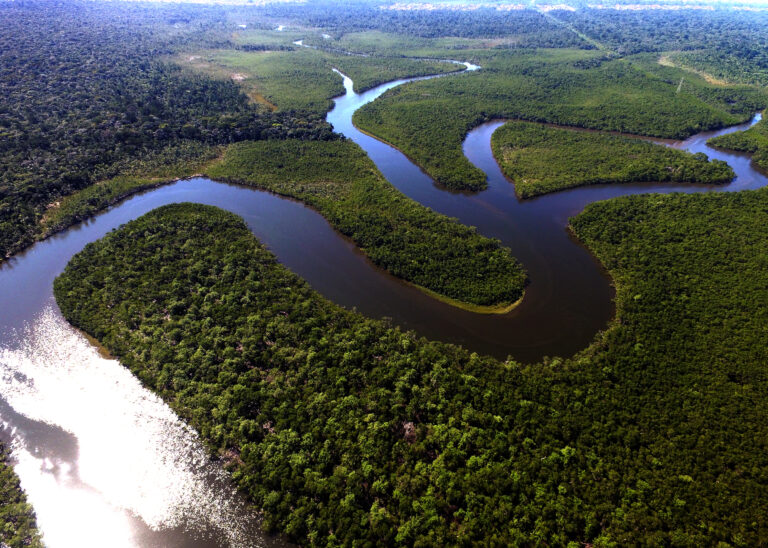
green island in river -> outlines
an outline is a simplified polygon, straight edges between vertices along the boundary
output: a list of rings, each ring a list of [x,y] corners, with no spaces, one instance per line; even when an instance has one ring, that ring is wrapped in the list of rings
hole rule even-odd
[[[724,184],[733,180],[733,172],[726,162],[715,160],[709,163],[705,153],[695,155],[638,139],[524,122],[508,122],[492,135],[493,151],[503,171],[513,181],[518,197],[527,198],[581,185],[632,182],[684,182],[708,184]]]

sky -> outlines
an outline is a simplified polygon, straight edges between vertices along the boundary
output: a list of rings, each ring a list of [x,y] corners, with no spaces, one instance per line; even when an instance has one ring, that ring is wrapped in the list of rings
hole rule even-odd
[[[753,6],[759,8],[768,8],[768,0],[520,0],[515,4],[535,6],[563,5],[599,7],[606,9],[668,9],[670,5],[680,9],[696,9],[705,6],[712,6],[720,8]],[[455,8],[459,6],[486,7],[492,7],[511,3],[507,0],[393,0],[390,5],[405,5],[410,6],[414,9],[419,9],[419,5],[428,5],[432,8]],[[146,1],[169,3],[178,3],[228,5],[252,5],[256,6],[274,3],[305,3],[313,0],[122,0],[139,2]],[[371,3],[365,0],[360,0],[360,3]],[[390,4],[385,1],[384,5]]]

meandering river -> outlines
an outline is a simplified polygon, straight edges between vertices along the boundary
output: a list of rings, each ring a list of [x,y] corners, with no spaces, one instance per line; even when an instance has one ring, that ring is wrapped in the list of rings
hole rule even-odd
[[[522,304],[508,315],[477,315],[440,303],[373,266],[352,243],[335,232],[320,215],[300,203],[258,190],[200,179],[179,182],[134,196],[100,215],[35,245],[0,266],[0,436],[11,448],[16,470],[36,511],[45,542],[51,547],[122,546],[268,546],[286,543],[260,534],[257,513],[238,496],[218,462],[210,461],[196,434],[115,360],[105,356],[62,318],[52,294],[52,282],[75,253],[113,229],[162,205],[185,201],[214,205],[241,215],[251,229],[285,264],[328,298],[374,317],[385,317],[433,338],[460,343],[480,352],[532,361],[544,355],[568,355],[588,345],[597,331],[605,327],[613,314],[612,289],[598,262],[565,232],[566,220],[592,201],[633,193],[727,191],[762,187],[768,179],[751,167],[748,156],[717,151],[706,147],[707,138],[750,125],[699,135],[672,145],[728,161],[738,175],[734,182],[724,187],[649,184],[582,187],[522,202],[515,197],[513,186],[501,173],[490,151],[490,135],[502,122],[487,123],[470,132],[464,144],[465,155],[488,175],[489,189],[474,195],[446,192],[397,150],[356,130],[351,120],[354,111],[393,87],[416,79],[394,81],[357,95],[349,78],[343,77],[347,94],[337,99],[327,119],[340,131],[361,145],[393,185],[418,202],[474,226],[483,234],[501,239],[523,263],[532,280]]]

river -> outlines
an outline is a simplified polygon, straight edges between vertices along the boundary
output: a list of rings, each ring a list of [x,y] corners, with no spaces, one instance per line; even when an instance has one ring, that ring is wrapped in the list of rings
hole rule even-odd
[[[566,220],[592,201],[639,192],[739,190],[764,186],[768,179],[751,167],[748,156],[709,150],[705,139],[743,127],[698,135],[673,145],[728,161],[737,173],[736,181],[724,187],[648,184],[583,187],[520,202],[515,196],[513,186],[501,173],[490,151],[490,135],[502,122],[486,123],[469,133],[463,147],[468,158],[488,174],[489,189],[478,194],[451,193],[435,185],[429,177],[397,150],[356,130],[351,121],[353,112],[385,91],[413,79],[391,82],[357,95],[350,79],[343,77],[347,94],[337,99],[327,119],[340,131],[361,145],[393,185],[420,203],[474,226],[485,235],[500,238],[523,263],[532,280],[522,304],[508,315],[478,315],[441,303],[373,266],[350,241],[336,233],[319,214],[300,203],[261,191],[200,178],[178,182],[134,196],[103,213],[35,245],[0,266],[0,437],[10,446],[16,470],[34,508],[48,547],[128,546],[285,546],[285,541],[260,534],[258,516],[235,491],[219,462],[210,460],[196,433],[114,359],[105,356],[62,318],[52,294],[52,282],[75,253],[113,229],[161,205],[187,201],[219,206],[243,217],[252,231],[288,266],[329,299],[374,317],[385,317],[432,338],[461,343],[473,350],[530,361],[545,355],[568,355],[588,345],[598,330],[605,328],[613,313],[611,282],[589,252],[567,235]]]

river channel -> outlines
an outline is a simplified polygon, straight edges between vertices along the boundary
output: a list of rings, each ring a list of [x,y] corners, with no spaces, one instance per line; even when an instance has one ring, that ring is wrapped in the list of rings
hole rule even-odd
[[[566,233],[567,219],[592,201],[642,192],[688,192],[745,190],[768,185],[768,179],[752,167],[748,156],[709,149],[705,143],[709,137],[748,127],[751,123],[667,144],[727,161],[738,175],[730,185],[715,187],[696,185],[604,185],[579,188],[520,202],[490,153],[490,136],[502,122],[485,123],[468,134],[463,147],[468,158],[488,175],[489,189],[476,194],[452,193],[439,187],[399,151],[355,129],[351,114],[389,89],[415,79],[397,80],[357,95],[349,78],[344,77],[346,91],[327,117],[337,130],[361,145],[392,184],[414,200],[477,228],[482,234],[500,239],[522,263],[532,279],[522,304],[507,315],[478,315],[441,303],[373,266],[350,241],[336,233],[319,214],[300,203],[258,190],[199,178],[178,182],[134,196],[103,213],[35,245],[0,265],[0,437],[11,449],[14,465],[35,511],[48,547],[124,546],[171,547],[268,546],[285,545],[285,541],[260,534],[257,513],[236,493],[219,463],[210,459],[195,433],[115,360],[105,356],[62,318],[52,294],[52,282],[74,254],[113,229],[160,206],[183,201],[214,205],[242,216],[256,236],[287,266],[329,299],[373,317],[390,317],[392,322],[432,338],[459,343],[475,351],[532,362],[546,355],[569,355],[588,345],[598,331],[605,328],[613,313],[613,293],[609,279],[591,254]]]

